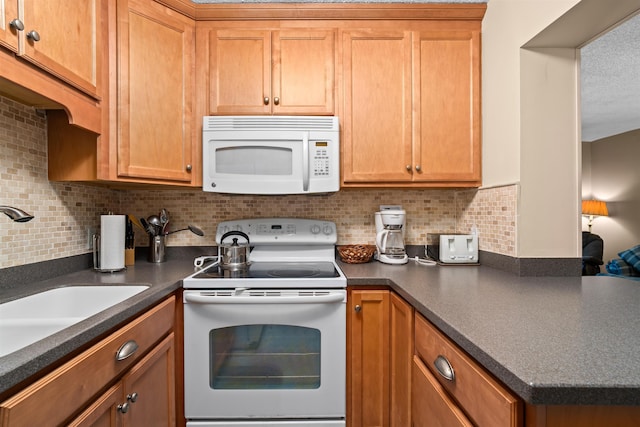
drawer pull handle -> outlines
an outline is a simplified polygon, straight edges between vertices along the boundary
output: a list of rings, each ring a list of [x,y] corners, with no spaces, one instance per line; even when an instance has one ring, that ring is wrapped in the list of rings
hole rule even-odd
[[[434,365],[438,373],[445,379],[449,381],[455,381],[455,375],[454,370],[447,358],[441,355],[438,355],[434,362]]]
[[[116,360],[121,361],[126,359],[131,356],[136,352],[138,348],[138,344],[133,340],[129,340],[122,345],[118,350],[116,354]]]
[[[130,404],[127,402],[124,403],[117,406],[117,409],[119,412],[124,414],[128,412]]]
[[[127,395],[127,400],[132,403],[134,403],[136,402],[138,397],[138,393],[137,392],[133,392],[132,394]]]

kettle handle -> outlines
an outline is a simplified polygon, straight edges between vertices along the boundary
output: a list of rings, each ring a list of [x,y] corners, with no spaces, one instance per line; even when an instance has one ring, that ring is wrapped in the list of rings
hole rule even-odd
[[[233,235],[237,235],[242,237],[246,239],[248,245],[250,241],[250,240],[248,235],[243,232],[234,230],[235,231],[230,231],[222,235],[221,239],[220,240],[220,244],[222,244],[225,238],[226,238]]]

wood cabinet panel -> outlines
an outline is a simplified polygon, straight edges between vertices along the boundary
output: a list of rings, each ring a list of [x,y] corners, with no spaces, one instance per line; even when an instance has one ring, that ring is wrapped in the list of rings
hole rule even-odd
[[[389,426],[389,387],[390,383],[389,366],[390,339],[389,306],[389,292],[382,290],[357,290],[351,292],[348,299],[349,327],[348,349],[349,394],[347,419],[349,425],[354,427],[367,426]]]
[[[68,427],[118,427],[122,425],[120,418],[121,414],[118,410],[118,405],[122,403],[124,395],[122,383],[119,382],[92,403],[87,409],[71,422],[68,425]]]
[[[421,181],[474,181],[479,183],[480,177],[480,82],[480,35],[478,31],[417,32],[414,45],[414,101],[417,113],[414,123],[414,133],[417,137],[415,141],[414,179]]]
[[[172,427],[176,425],[175,402],[175,359],[174,334],[170,334],[143,359],[131,369],[123,379],[125,397],[136,395],[135,400],[129,399],[131,403],[130,408],[123,418],[126,426],[137,426]]]
[[[0,17],[2,20],[0,23],[0,46],[4,46],[14,52],[18,52],[18,31],[14,28],[11,27],[10,23],[15,19],[19,18],[18,11],[18,0],[0,0],[0,13],[5,12]]]
[[[412,163],[411,106],[411,33],[407,31],[361,31],[344,31],[342,38],[342,66],[344,82],[344,112],[341,118],[343,122],[342,149],[343,156],[342,169],[344,183],[375,182],[400,182],[410,179],[410,172],[405,168]]]
[[[273,113],[278,114],[307,114],[330,115],[334,113],[335,74],[335,30],[290,30],[273,31],[273,70],[272,83]]]
[[[390,414],[390,427],[411,427],[411,406],[412,358],[414,350],[414,309],[400,297],[392,292],[390,296]]]
[[[192,172],[196,173],[200,168],[197,164],[194,169],[192,154],[192,111],[194,80],[194,44],[195,22],[150,0],[120,0],[117,4],[118,30],[118,96],[116,113],[118,122],[117,147],[117,177],[172,181],[191,183]]]
[[[200,58],[201,64],[209,64],[209,114],[312,114],[325,115],[334,113],[335,71],[335,30],[272,29],[243,29],[232,28],[207,31],[209,48],[205,50],[206,58]]]
[[[472,427],[473,423],[466,417],[464,413],[449,396],[446,391],[425,366],[418,356],[414,356],[413,363],[412,388],[412,409],[413,425],[418,426],[441,427]]]
[[[472,187],[481,185],[481,161],[480,22],[470,23],[467,30],[445,22],[440,25],[425,23],[405,31],[393,31],[383,28],[343,31],[341,48],[344,95],[341,117],[343,121],[343,164],[342,178],[344,187],[440,187],[445,186]]]
[[[99,97],[101,90],[100,70],[102,66],[103,32],[101,27],[104,13],[104,0],[22,0],[22,19],[25,30],[20,32],[20,56],[35,64],[89,94]],[[37,32],[39,41],[30,36],[32,31]]]
[[[443,387],[459,404],[467,415],[476,425],[493,427],[504,426],[521,426],[523,421],[522,401],[500,384],[472,359],[460,350],[422,316],[415,315],[415,345],[416,353],[424,362],[438,379]],[[448,380],[441,377],[434,365],[435,360],[439,357],[445,357],[454,371],[454,379]]]

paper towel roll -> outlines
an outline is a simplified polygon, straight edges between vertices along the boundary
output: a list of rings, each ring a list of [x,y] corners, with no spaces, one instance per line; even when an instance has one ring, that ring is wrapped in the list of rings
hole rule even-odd
[[[103,271],[111,271],[124,269],[125,263],[125,231],[126,215],[101,215],[100,260],[100,264],[99,269]]]

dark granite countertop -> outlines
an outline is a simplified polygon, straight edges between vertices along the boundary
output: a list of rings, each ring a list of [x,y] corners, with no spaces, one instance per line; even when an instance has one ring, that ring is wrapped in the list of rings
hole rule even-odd
[[[551,405],[640,405],[640,287],[640,283],[620,278],[604,277],[521,277],[485,266],[423,266],[411,261],[405,266],[384,265],[376,262],[361,264],[340,264],[351,286],[364,285],[388,285],[489,371],[528,403]]]
[[[181,279],[193,273],[193,257],[181,257],[157,264],[150,263],[143,259],[138,259],[135,265],[128,267],[125,271],[113,273],[101,273],[88,269],[66,274],[47,280],[23,284],[13,287],[0,287],[0,303],[24,296],[63,286],[84,285],[126,284],[131,285],[149,285],[148,289],[122,302],[46,338],[0,358],[0,395],[33,376],[57,364],[59,360],[80,349],[111,331],[131,318],[142,313],[168,296],[181,286]]]
[[[533,404],[640,405],[640,295],[640,283],[611,277],[523,277],[484,266],[422,266],[410,261],[407,265],[393,266],[372,262],[364,264],[340,264],[351,286],[372,285],[387,285],[405,299],[489,371],[527,402]],[[123,302],[43,340],[0,358],[0,394],[49,367],[154,305],[181,286],[181,279],[193,272],[193,257],[204,253],[190,254],[158,265],[139,260],[125,271],[111,274],[97,273],[88,269],[13,288],[0,288],[0,302],[48,289],[73,284],[97,285],[106,284],[148,284],[151,288]]]

